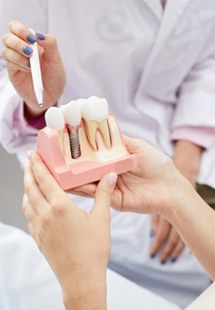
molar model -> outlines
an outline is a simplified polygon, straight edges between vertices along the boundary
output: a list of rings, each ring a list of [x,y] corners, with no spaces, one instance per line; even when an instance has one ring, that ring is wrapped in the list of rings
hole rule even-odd
[[[135,163],[134,156],[128,153],[123,143],[120,131],[114,116],[108,112],[108,104],[105,98],[91,97],[87,99],[79,99],[71,102],[59,108],[53,107],[48,109],[45,116],[47,126],[38,133],[37,144],[37,151],[61,187],[65,190],[99,180],[107,173],[113,171],[120,174],[132,169]]]

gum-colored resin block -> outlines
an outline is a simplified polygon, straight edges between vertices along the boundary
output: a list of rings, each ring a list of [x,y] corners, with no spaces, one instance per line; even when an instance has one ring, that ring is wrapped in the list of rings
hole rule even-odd
[[[98,129],[96,132],[96,140],[97,150],[93,149],[87,138],[83,120],[78,128],[81,154],[81,156],[77,159],[73,159],[71,156],[69,136],[66,128],[60,133],[56,130],[46,127],[38,132],[37,145],[36,150],[57,181],[61,188],[65,190],[100,180],[105,174],[112,171],[120,174],[131,170],[135,164],[134,156],[129,154],[124,146],[119,128],[113,115],[109,113],[108,120],[108,124],[110,135],[111,143],[110,147],[107,147],[104,137]]]

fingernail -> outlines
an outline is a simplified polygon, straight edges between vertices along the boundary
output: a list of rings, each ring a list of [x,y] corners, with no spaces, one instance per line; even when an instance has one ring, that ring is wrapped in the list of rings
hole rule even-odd
[[[27,40],[31,43],[35,43],[36,41],[36,39],[34,35],[30,34],[27,36]]]
[[[11,20],[9,24],[10,27],[13,23],[14,21],[15,20]]]
[[[162,261],[161,262],[162,265],[166,264],[166,261],[164,260]]]
[[[27,152],[27,157],[29,160],[30,161],[31,160],[33,155],[33,150],[32,152],[31,150]]]
[[[173,258],[171,260],[172,264],[173,263],[177,261],[177,257]]]
[[[26,55],[31,55],[33,51],[31,47],[27,46],[26,47],[25,46],[23,50]]]
[[[113,172],[109,174],[108,173],[107,179],[106,179],[108,184],[112,186],[115,186],[117,179],[117,174]]]
[[[40,40],[45,40],[45,36],[44,35],[40,33],[36,33],[37,38]]]
[[[155,232],[152,228],[150,231],[150,237],[154,237],[155,236]]]
[[[155,257],[155,254],[151,254],[150,257],[153,258]]]

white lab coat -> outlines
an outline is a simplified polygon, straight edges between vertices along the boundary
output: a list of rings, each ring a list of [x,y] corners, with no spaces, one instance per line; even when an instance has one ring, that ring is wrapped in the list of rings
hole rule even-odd
[[[61,310],[65,309],[62,302],[61,289],[55,277],[48,264],[38,250],[36,244],[32,242],[32,238],[20,230],[0,223],[0,258],[0,310]],[[108,309],[113,310],[142,310],[140,309],[155,310],[159,309],[162,310],[180,310],[179,307],[148,291],[142,288],[113,272],[108,269],[107,276],[108,295],[107,299]]]
[[[215,65],[214,60],[215,0],[168,0],[163,17],[162,7],[159,0],[126,0],[122,1],[84,0],[75,1],[41,0],[0,0],[0,34],[5,33],[10,20],[15,19],[21,20],[36,31],[44,33],[49,32],[56,36],[67,74],[67,84],[61,101],[66,103],[72,99],[94,95],[108,98],[110,110],[115,113],[124,133],[134,137],[144,138],[171,156],[174,147],[170,139],[173,131],[185,127],[208,127],[215,128]],[[150,259],[149,254],[150,236],[150,217],[136,214],[119,214],[112,211],[112,244],[111,267],[126,276],[183,306],[192,301],[209,283],[200,266],[186,249],[176,264],[171,263],[161,266],[158,259]],[[34,148],[36,131],[27,126],[22,117],[21,100],[8,81],[6,70],[2,69],[0,75],[0,137],[2,143],[8,151],[21,153]],[[215,186],[214,146],[204,152],[197,182]],[[5,62],[1,59],[1,68]]]

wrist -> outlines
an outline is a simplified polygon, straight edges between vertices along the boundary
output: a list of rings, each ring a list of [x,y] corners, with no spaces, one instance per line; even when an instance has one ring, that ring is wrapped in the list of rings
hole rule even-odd
[[[45,119],[45,113],[47,109],[44,108],[40,108],[38,105],[38,110],[36,111],[35,109],[34,111],[31,109],[29,107],[26,103],[27,102],[23,102],[23,109],[24,117],[27,122],[30,126],[39,130],[45,127],[46,126]],[[54,106],[58,105],[56,104],[52,105]]]
[[[97,276],[93,275],[92,277],[86,276],[72,277],[71,281],[67,281],[67,285],[62,285],[63,298],[64,304],[67,310],[73,310],[71,309],[80,310],[90,309],[101,310],[106,310],[106,271],[105,273],[101,273]]]
[[[57,106],[57,105],[56,101],[53,105],[53,103],[48,104],[46,103],[45,102],[41,108],[37,102],[31,103],[27,103],[29,102],[24,101],[24,113],[27,119],[28,119],[28,117],[32,118],[36,118],[39,117],[45,113],[48,108],[53,106]]]
[[[192,184],[194,186],[195,186],[196,180],[198,174],[203,148],[200,146],[192,143],[188,141],[181,140],[176,142],[175,152],[173,156],[173,160],[175,165],[182,175],[188,179]]]
[[[178,174],[176,177],[176,181],[174,185],[172,186],[171,195],[171,199],[167,209],[166,210],[165,217],[170,223],[174,224],[175,220],[182,214],[187,211],[190,207],[190,204],[192,204],[192,200],[195,200],[196,198],[197,193],[192,185],[182,174],[178,172]]]

